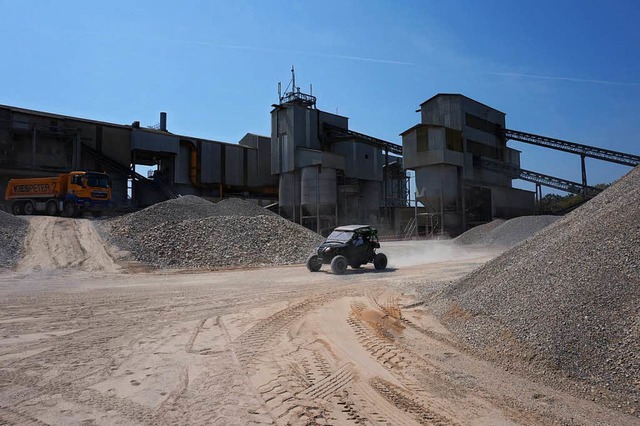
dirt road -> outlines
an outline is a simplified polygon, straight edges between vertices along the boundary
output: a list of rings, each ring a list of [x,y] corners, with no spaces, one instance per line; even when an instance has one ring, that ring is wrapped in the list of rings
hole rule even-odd
[[[30,228],[26,243],[26,255],[19,264],[17,270],[23,272],[51,271],[63,268],[71,268],[75,270],[111,272],[115,272],[120,268],[107,253],[90,220],[43,216],[28,217],[30,224]]]
[[[456,253],[450,246],[421,243],[398,243],[387,246],[390,259],[397,267],[381,273],[368,268],[337,277],[327,272],[311,273],[301,266],[207,273],[168,273],[124,274],[107,266],[99,271],[66,269],[45,274],[24,272],[40,261],[25,261],[20,272],[0,275],[0,423],[72,425],[111,424],[396,424],[632,424],[638,420],[543,386],[468,355],[428,311],[420,307],[411,307],[417,290],[435,289],[486,262],[493,254],[469,251]],[[79,240],[76,251],[92,258],[96,251],[86,249],[85,238],[92,235],[81,221],[69,225]],[[36,257],[38,234],[54,231],[45,220],[30,239],[31,255]],[[76,261],[53,255],[51,264],[72,265]],[[422,249],[423,258],[409,259],[405,254]],[[75,263],[82,269],[87,261]]]

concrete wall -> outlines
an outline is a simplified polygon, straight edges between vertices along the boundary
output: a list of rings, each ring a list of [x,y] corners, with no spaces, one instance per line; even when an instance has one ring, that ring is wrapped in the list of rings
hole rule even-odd
[[[492,201],[493,217],[506,219],[526,215],[533,215],[535,212],[535,195],[533,192],[512,188],[493,187],[492,190]]]
[[[342,156],[345,160],[344,165],[344,177],[367,180],[378,181],[383,181],[383,173],[384,157],[381,150],[375,147],[365,144],[353,141],[345,141],[332,144],[331,148],[332,152]]]
[[[249,151],[251,159],[255,154],[255,166],[253,162],[249,165],[249,171],[255,175],[249,183],[250,186],[270,186],[274,187],[278,185],[278,176],[271,174],[271,138],[248,133],[240,140],[239,145],[254,148],[255,151]]]
[[[418,168],[415,170],[416,182],[416,190],[419,195],[419,200],[426,206],[435,212],[440,212],[441,208],[440,201],[442,197],[444,210],[451,210],[458,202],[460,184],[458,174],[458,167],[449,165],[442,164]]]

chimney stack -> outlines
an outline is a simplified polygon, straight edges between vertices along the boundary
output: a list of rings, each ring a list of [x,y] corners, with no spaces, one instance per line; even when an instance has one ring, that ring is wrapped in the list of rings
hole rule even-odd
[[[166,132],[167,130],[167,113],[165,112],[160,112],[160,130]]]

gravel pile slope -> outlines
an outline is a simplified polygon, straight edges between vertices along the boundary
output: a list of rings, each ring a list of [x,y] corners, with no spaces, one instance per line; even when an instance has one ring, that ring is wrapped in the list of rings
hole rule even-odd
[[[505,221],[501,219],[497,219],[489,223],[475,227],[457,237],[454,241],[456,244],[469,245],[489,245],[501,247],[511,247],[530,237],[542,229],[553,223],[560,218],[559,216],[543,215],[537,216],[522,216]]]
[[[636,168],[591,201],[485,265],[475,272],[444,290],[434,307],[444,321],[472,347],[491,357],[526,368],[551,380],[567,377],[576,380],[574,390],[629,412],[640,412],[640,169]]]
[[[0,210],[0,268],[10,268],[14,266],[23,254],[24,248],[24,244],[28,230],[28,222],[24,219]]]
[[[217,203],[213,203],[197,196],[188,195],[182,197],[155,204],[142,210],[127,215],[112,219],[111,224],[115,227],[123,227],[128,228],[130,233],[144,232],[152,226],[169,221],[198,219],[215,216],[234,215],[242,216],[273,215],[275,214],[255,204],[238,199],[226,199]]]
[[[476,226],[468,230],[454,239],[454,243],[462,245],[474,245],[485,244],[483,243],[487,238],[488,234],[497,227],[504,223],[506,221],[503,219],[496,219],[491,222]]]
[[[304,262],[311,250],[324,240],[321,236],[252,203],[237,199],[223,200],[215,204],[194,196],[187,196],[160,203],[140,211],[107,221],[102,232],[110,242],[131,252],[136,260],[162,268],[197,268],[214,269],[232,267],[292,264]]]

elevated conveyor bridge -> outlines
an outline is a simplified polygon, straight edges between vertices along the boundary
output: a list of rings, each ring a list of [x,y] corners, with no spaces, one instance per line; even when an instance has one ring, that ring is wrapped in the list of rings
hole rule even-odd
[[[477,156],[474,160],[474,165],[484,169],[504,174],[514,179],[520,179],[540,185],[557,189],[570,193],[581,194],[588,198],[593,198],[603,190],[597,188],[585,185],[575,182],[515,167],[505,163]]]
[[[576,154],[584,157],[588,157],[624,165],[634,167],[640,165],[640,156],[620,152],[566,141],[510,129],[506,129],[502,131],[502,135],[507,139],[563,151]]]

